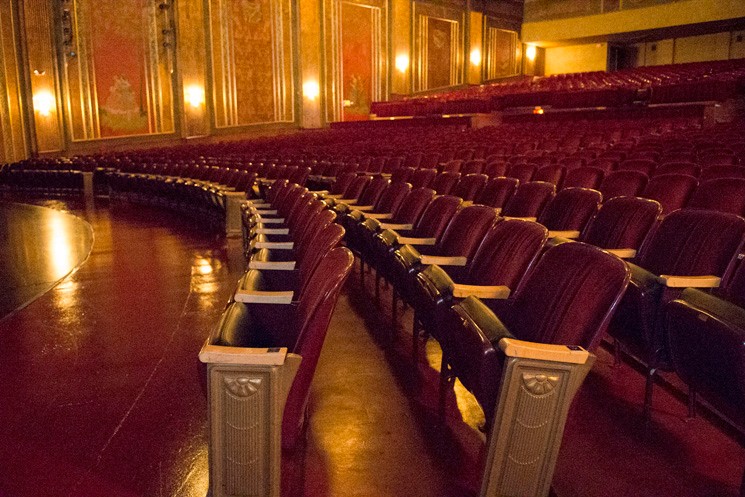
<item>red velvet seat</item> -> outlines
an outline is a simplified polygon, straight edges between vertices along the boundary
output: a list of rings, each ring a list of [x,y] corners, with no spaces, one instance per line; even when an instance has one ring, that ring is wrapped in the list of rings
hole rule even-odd
[[[613,171],[605,176],[599,187],[604,199],[610,199],[619,196],[638,196],[643,190],[648,182],[648,178],[646,174],[638,171]]]
[[[564,179],[563,186],[564,188],[573,187],[598,189],[598,188],[602,181],[605,173],[602,169],[594,167],[586,166],[568,170]]]
[[[690,162],[665,162],[656,168],[651,177],[668,174],[682,174],[697,177],[700,175],[701,167],[694,163]]]
[[[557,189],[561,187],[566,173],[565,166],[553,164],[551,165],[546,165],[539,168],[535,173],[532,179],[534,181],[544,181],[556,185]]]
[[[599,208],[602,198],[601,193],[597,190],[581,188],[566,188],[558,192],[538,217],[538,222],[548,228],[551,236],[561,236],[571,238],[578,238]]]
[[[638,265],[631,265],[633,278],[609,329],[610,334],[628,351],[648,366],[645,412],[649,413],[656,370],[669,367],[669,359],[660,319],[660,311],[666,302],[675,297],[680,289],[680,285],[710,287],[719,285],[718,281],[725,273],[745,234],[745,219],[732,214],[696,209],[683,209],[673,212],[665,217],[638,259]],[[693,276],[697,278],[676,281],[675,276]]]
[[[411,173],[407,181],[412,185],[412,189],[423,188],[429,188],[437,173],[435,169],[431,168],[432,169],[418,169]]]
[[[722,212],[727,212],[739,215],[745,215],[745,178],[721,178],[701,182],[690,198],[687,207],[692,208],[714,210]]]
[[[475,203],[492,207],[501,211],[506,202],[512,197],[520,181],[514,178],[500,177],[496,177],[490,179],[485,185],[483,189],[474,201]]]
[[[592,350],[598,343],[629,281],[629,270],[621,260],[595,247],[581,243],[570,243],[557,246],[546,251],[508,305],[502,307],[497,316],[475,297],[469,297],[455,306],[443,326],[454,339],[445,342],[443,352],[451,368],[445,373],[457,377],[475,396],[485,413],[488,427],[493,416],[500,383],[502,358],[497,345],[500,339],[510,337],[533,342],[576,345]]]
[[[515,192],[506,204],[502,211],[502,215],[508,217],[516,217],[537,219],[542,211],[555,194],[555,185],[544,182],[530,182],[519,184]]]
[[[460,173],[454,172],[443,172],[438,174],[437,174],[430,184],[430,188],[434,189],[438,195],[450,195],[452,191],[460,180]]]
[[[532,179],[537,169],[537,168],[534,164],[518,163],[514,163],[509,166],[505,175],[505,176],[515,178],[519,180],[522,183],[530,182]]]
[[[726,178],[745,178],[745,166],[729,165],[713,165],[715,166],[710,166],[702,170],[699,176],[699,180],[702,182],[713,179]]]
[[[475,174],[467,174],[461,177],[461,179],[451,192],[452,195],[462,198],[465,201],[473,201],[481,192],[489,179],[487,175],[473,173]]]
[[[508,165],[506,162],[499,160],[490,161],[485,165],[483,173],[488,175],[491,178],[501,177],[506,175]]]
[[[640,159],[628,159],[621,162],[616,168],[617,171],[637,171],[642,173],[649,177],[653,173],[657,166],[657,164],[654,160],[638,158]]]
[[[684,207],[695,190],[698,185],[698,180],[693,176],[682,174],[665,174],[657,176],[653,176],[640,196],[658,201],[662,207],[662,215],[666,215],[673,211]]]
[[[214,333],[216,345],[244,347],[287,347],[288,351],[302,356],[302,362],[293,382],[285,405],[282,426],[282,446],[286,449],[293,449],[302,434],[304,416],[310,386],[333,311],[343,284],[352,267],[353,257],[346,248],[336,248],[325,254],[309,281],[309,289],[298,302],[290,305],[248,304],[233,302],[226,308]]]
[[[635,197],[615,197],[603,203],[594,219],[590,223],[580,240],[601,248],[615,250],[619,249],[627,252],[626,258],[634,258],[655,224],[661,212],[661,206],[657,201]]]

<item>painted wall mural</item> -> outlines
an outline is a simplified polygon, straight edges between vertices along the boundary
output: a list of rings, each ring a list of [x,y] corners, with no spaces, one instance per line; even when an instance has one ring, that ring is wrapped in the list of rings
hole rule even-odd
[[[67,123],[72,140],[80,140],[169,133],[174,132],[173,99],[173,35],[172,3],[152,0],[130,0],[126,2],[95,2],[88,0],[80,0],[74,3],[63,3],[61,12],[62,68],[66,90]]]
[[[463,28],[464,20],[464,10],[424,3],[414,2],[415,24],[414,53],[413,71],[415,92],[463,84],[464,77],[463,71],[464,50]]]
[[[485,65],[485,79],[490,80],[512,76],[516,75],[519,71],[518,60],[518,54],[520,51],[517,32],[498,28],[490,26],[490,22],[488,18],[486,19],[485,40],[485,55],[484,59]]]
[[[387,93],[387,80],[382,76],[386,73],[387,43],[385,34],[387,4],[384,0],[324,0],[324,17],[327,28],[324,34],[324,50],[327,55],[325,70],[326,74],[326,94],[327,100],[326,119],[331,122],[369,119],[370,105],[373,101],[386,99]]]
[[[273,122],[284,122],[293,120],[293,101],[291,7],[289,0],[219,0],[209,3],[210,15],[213,86],[212,91],[216,127],[230,127]]]

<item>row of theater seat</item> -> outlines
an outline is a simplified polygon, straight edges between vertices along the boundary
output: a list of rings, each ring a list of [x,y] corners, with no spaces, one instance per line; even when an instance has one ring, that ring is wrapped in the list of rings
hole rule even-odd
[[[394,287],[393,317],[395,321],[397,295],[415,308],[415,324],[440,342],[444,350],[443,383],[454,373],[474,392],[489,416],[495,390],[482,371],[499,369],[493,359],[494,339],[487,344],[478,338],[455,337],[445,324],[456,300],[471,295],[484,297],[498,316],[510,316],[510,294],[522,295],[526,286],[535,286],[529,275],[536,262],[569,241],[550,237],[550,231],[541,224],[523,220],[498,219],[495,210],[479,205],[463,206],[461,198],[435,195],[423,188],[406,193],[390,215],[383,214],[384,194],[393,190],[393,185],[383,192],[380,203],[354,211],[355,204],[336,208],[347,228],[347,245],[360,256],[362,262],[375,268],[376,278],[388,280]],[[610,326],[610,334],[638,359],[650,366],[649,393],[644,406],[649,406],[655,371],[677,362],[688,360],[687,366],[675,366],[687,383],[714,381],[681,368],[696,368],[689,363],[696,354],[692,350],[672,352],[681,340],[672,335],[676,330],[664,329],[666,307],[685,286],[714,287],[724,281],[723,294],[730,298],[738,285],[737,267],[745,233],[745,219],[735,214],[704,209],[680,209],[659,220],[662,208],[657,201],[633,197],[616,197],[605,202],[582,234],[576,246],[594,245],[630,259],[631,283]],[[725,388],[732,390],[726,408],[742,413],[742,392],[742,375],[745,370],[742,323],[739,328],[720,340],[738,347],[708,355],[707,372],[721,362],[718,379],[728,385],[701,393],[705,396],[720,395]],[[565,204],[561,212],[579,218],[578,211]],[[531,323],[531,313],[523,313],[514,321],[521,327],[523,319]],[[577,309],[571,319],[585,318],[584,311]],[[419,332],[414,330],[415,352]],[[595,345],[595,337],[582,345]],[[685,296],[698,293],[687,289]],[[726,369],[731,377],[720,375]],[[678,302],[669,306],[686,306]]]
[[[745,91],[745,62],[740,60],[636,68],[612,72],[592,72],[554,75],[546,77],[524,78],[504,83],[494,83],[428,95],[423,97],[408,97],[401,100],[385,102],[374,102],[371,106],[371,112],[379,117],[485,113],[518,107],[546,106],[560,108],[611,107],[629,106],[635,102],[654,104],[727,100]]]

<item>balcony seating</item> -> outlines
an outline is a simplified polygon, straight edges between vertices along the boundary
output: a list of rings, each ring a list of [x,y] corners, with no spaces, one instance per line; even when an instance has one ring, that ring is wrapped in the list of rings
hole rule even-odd
[[[662,207],[662,215],[666,215],[673,211],[684,207],[695,190],[698,185],[698,181],[695,177],[684,174],[665,174],[657,176],[653,176],[640,196],[658,201]]]
[[[346,248],[336,248],[325,254],[310,278],[307,290],[297,303],[286,305],[257,305],[234,302],[228,305],[208,343],[218,347],[287,347],[288,352],[301,355],[302,361],[289,391],[282,421],[282,445],[286,450],[295,447],[301,435],[309,390],[332,313],[342,286],[352,267],[353,257]]]
[[[586,188],[597,189],[601,183],[605,173],[602,169],[594,167],[584,166],[568,170],[565,177],[562,185],[564,188],[571,187]]]
[[[496,315],[475,297],[469,297],[455,306],[442,326],[453,339],[444,341],[443,353],[447,358],[449,369],[445,374],[457,377],[476,398],[484,411],[488,429],[494,416],[503,362],[498,343],[501,339],[508,338],[543,343],[575,345],[590,350],[596,347],[629,281],[629,270],[621,260],[595,247],[582,243],[566,243],[547,250],[507,305]]]
[[[692,208],[714,210],[721,212],[728,212],[742,216],[745,215],[745,179],[737,178],[721,178],[701,182],[690,198],[687,207]]]
[[[507,202],[502,211],[502,215],[506,217],[512,217],[525,218],[531,220],[536,220],[543,210],[553,197],[555,193],[555,185],[544,182],[529,182],[519,184],[513,195]]]
[[[578,239],[588,223],[596,213],[602,200],[602,194],[596,190],[580,188],[565,188],[558,193],[548,204],[539,217],[538,222],[549,229],[549,236]]]
[[[619,196],[638,196],[644,189],[648,181],[647,175],[638,171],[613,171],[605,176],[599,187],[604,199],[610,199]]]
[[[631,264],[633,278],[609,329],[610,334],[626,350],[648,367],[647,384],[644,407],[646,418],[650,413],[653,387],[657,370],[669,368],[669,357],[660,320],[660,311],[666,302],[676,297],[681,286],[695,286],[705,288],[717,287],[742,241],[745,234],[745,219],[733,214],[694,209],[682,209],[668,214],[662,221],[635,264]]]

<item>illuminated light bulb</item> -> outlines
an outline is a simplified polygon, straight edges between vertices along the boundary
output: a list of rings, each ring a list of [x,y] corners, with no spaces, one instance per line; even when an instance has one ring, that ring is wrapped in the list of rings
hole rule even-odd
[[[395,59],[395,67],[400,73],[404,73],[408,70],[410,61],[408,54],[398,54]]]
[[[311,101],[315,101],[320,95],[320,91],[319,82],[311,80],[304,83],[302,88],[304,97]]]
[[[46,117],[50,115],[52,111],[55,107],[55,99],[54,95],[50,92],[46,90],[43,90],[38,92],[34,95],[32,99],[34,110],[40,115]]]
[[[193,108],[198,108],[202,106],[205,102],[205,92],[202,86],[194,84],[196,85],[191,85],[185,88],[184,92],[184,96],[187,103]]]
[[[533,109],[533,114],[537,115],[541,115],[544,114],[544,109],[541,108],[543,107],[538,106]]]
[[[525,54],[528,60],[533,61],[535,60],[537,52],[536,47],[533,45],[527,45]]]
[[[472,65],[477,66],[481,64],[482,59],[480,50],[478,48],[474,48],[470,53],[470,61]]]

